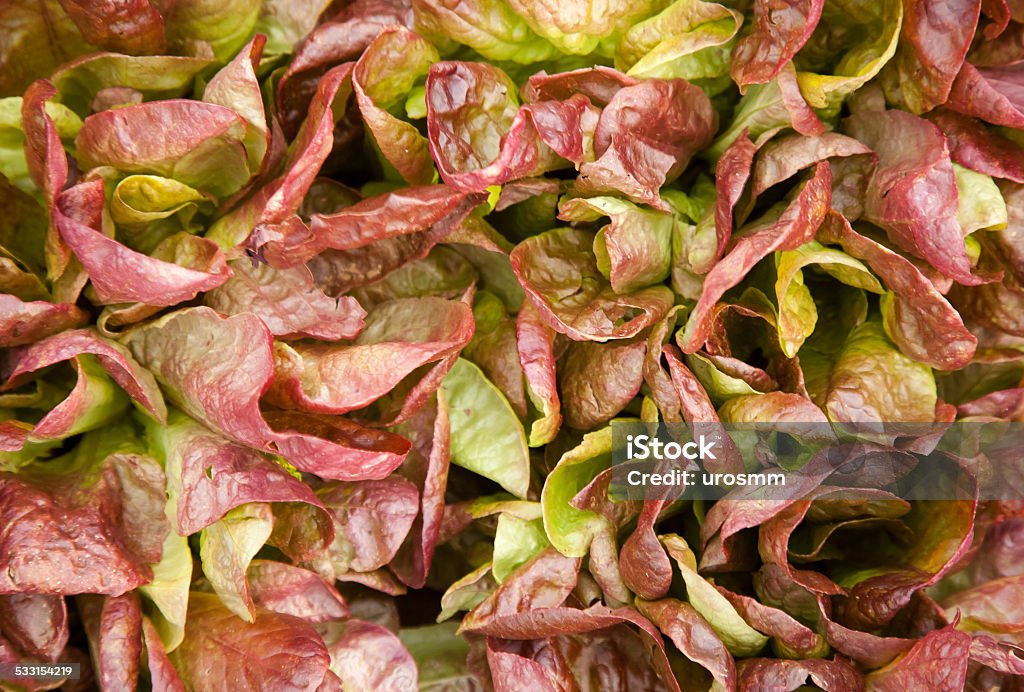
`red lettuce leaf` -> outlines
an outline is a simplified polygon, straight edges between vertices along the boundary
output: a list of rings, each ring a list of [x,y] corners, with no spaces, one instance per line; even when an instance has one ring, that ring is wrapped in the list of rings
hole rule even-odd
[[[774,639],[776,649],[784,652],[788,656],[799,659],[816,657],[828,648],[822,636],[794,618],[784,610],[767,605],[751,597],[732,592],[718,585],[717,590],[723,595],[750,626]]]
[[[1024,584],[1024,576],[1016,575],[991,580],[960,592],[944,600],[942,604],[948,614],[959,614],[961,624],[964,629],[985,631],[995,633],[1010,633],[1019,631],[1024,623],[1024,610],[1018,602],[1016,597]]]
[[[357,61],[352,74],[353,91],[366,128],[384,159],[411,185],[429,184],[437,178],[427,141],[413,125],[390,114],[387,109],[407,95],[419,76],[426,74],[432,63],[438,60],[437,50],[421,37],[401,27],[389,27],[383,30]]]
[[[178,405],[192,416],[231,439],[261,451],[276,450],[298,468],[329,478],[344,480],[385,477],[400,464],[409,448],[408,442],[392,435],[369,432],[354,423],[341,419],[324,420],[298,414],[274,413],[270,425],[260,412],[259,399],[270,385],[273,375],[272,336],[258,317],[245,313],[224,319],[208,308],[200,307],[178,311],[133,333],[127,341],[137,359],[152,371]]]
[[[765,84],[775,77],[803,46],[814,32],[822,13],[825,0],[786,0],[782,2],[773,2],[769,0],[756,0],[754,4],[754,25],[753,32],[741,40],[734,48],[730,72],[733,79],[740,87],[742,94],[750,84]]]
[[[968,569],[974,584],[1007,576],[1016,576],[1024,573],[1024,566],[1016,558],[1017,547],[1024,538],[1024,517],[1016,516],[998,519],[996,523],[983,531],[983,516],[978,516],[976,529],[983,538]]]
[[[954,83],[945,107],[963,114],[973,116],[992,124],[1018,129],[1024,126],[1024,101],[1020,97],[1019,83],[1024,76],[1019,65],[987,68],[977,67],[965,62]]]
[[[45,109],[45,104],[57,95],[57,91],[53,84],[45,80],[39,80],[31,85],[26,91],[22,101],[21,117],[25,135],[25,156],[28,169],[31,176],[47,205],[52,205],[54,199],[66,184],[68,175],[67,157],[53,121]]]
[[[155,627],[145,615],[142,623],[143,641],[146,651],[146,666],[154,689],[166,690],[168,692],[184,692],[185,688],[177,672],[171,662],[164,646]]]
[[[423,366],[458,353],[469,342],[474,330],[473,314],[465,304],[440,298],[425,297],[390,301],[376,306],[367,319],[365,328],[352,345],[298,344],[292,347],[279,344],[276,349],[276,370],[274,384],[267,394],[267,400],[281,407],[299,408],[322,413],[340,414],[364,407],[390,392],[405,378]],[[374,363],[374,369],[367,368],[367,363]]]
[[[628,341],[616,341],[603,344],[591,342],[576,342],[570,345],[565,354],[561,372],[561,392],[565,422],[571,427],[581,430],[592,430],[602,425],[618,414],[639,392],[643,380],[642,370],[646,349],[646,339],[636,338]],[[593,376],[596,371],[604,374],[600,379]]]
[[[971,636],[950,626],[925,635],[903,656],[884,668],[867,675],[866,682],[871,688],[886,689],[920,689],[925,688],[948,689],[962,689],[965,684],[971,641]]]
[[[903,353],[916,360],[941,370],[956,370],[969,364],[975,353],[977,338],[964,326],[962,318],[926,276],[922,274],[912,262],[865,236],[858,234],[841,215],[833,211],[828,214],[819,233],[819,239],[828,242],[838,242],[848,254],[864,261],[892,293],[890,298],[883,298],[883,313],[886,331]]]
[[[267,265],[241,260],[231,264],[233,276],[203,296],[203,302],[226,316],[251,311],[258,316],[276,337],[308,337],[329,341],[355,338],[363,328],[366,313],[356,299],[348,296],[331,298],[315,286],[311,272],[302,266],[278,270]]]
[[[296,214],[310,189],[321,167],[331,152],[335,142],[336,118],[334,108],[347,103],[352,89],[351,77],[352,64],[345,64],[331,70],[319,79],[295,139],[292,143],[281,174],[259,188],[240,205],[214,223],[207,235],[225,249],[231,249],[244,242],[253,232],[257,237],[268,233],[273,237],[288,233],[292,226],[305,227]]]
[[[1024,409],[1024,388],[1014,388],[994,392],[957,406],[957,418],[982,417],[987,419],[1008,420],[1017,420]]]
[[[580,559],[564,557],[553,548],[547,547],[512,574],[490,595],[465,616],[460,626],[460,632],[477,632],[493,636],[528,639],[546,635],[527,633],[522,628],[530,629],[532,614],[561,606],[575,586],[580,566]]]
[[[685,656],[708,670],[722,689],[735,689],[737,684],[736,665],[731,655],[714,630],[700,614],[689,604],[673,599],[665,599],[651,602],[638,601],[637,606],[640,613],[651,620],[654,625],[660,629]]]
[[[64,241],[83,265],[101,303],[143,303],[161,306],[172,305],[193,299],[200,292],[209,290],[224,283],[231,273],[219,248],[210,240],[185,234],[167,238],[151,257],[137,252],[101,232],[105,185],[99,179],[79,184],[59,194],[53,206],[54,221]]]
[[[864,684],[861,674],[850,664],[840,659],[830,660],[811,659],[798,661],[760,658],[741,661],[738,666],[739,685],[741,689],[768,689],[786,692],[802,688],[809,678],[818,688],[831,692],[862,689]]]
[[[324,415],[285,411],[267,411],[265,418],[274,432],[272,439],[282,456],[305,466],[307,471],[317,473],[308,469],[317,469],[322,477],[340,480],[359,480],[382,477],[402,463],[410,448],[410,443],[403,438],[385,431],[367,428],[344,418]]]
[[[597,160],[580,165],[576,189],[579,194],[586,196],[604,192],[622,195],[637,203],[643,203],[668,212],[668,207],[658,194],[661,186],[677,177],[697,152],[709,144],[717,126],[717,115],[704,91],[684,80],[652,80],[619,89],[601,112],[594,135],[594,148]]]
[[[639,658],[643,663],[631,666],[646,681],[639,683],[645,689],[660,683],[672,692],[680,689],[667,657],[663,639],[655,626],[645,617],[632,608],[627,607],[614,609],[601,605],[596,605],[584,610],[566,607],[544,608],[525,614],[514,627],[494,628],[503,630],[489,636],[520,640],[555,638],[556,646],[563,642],[570,645],[570,651],[578,646],[577,641],[587,642],[592,639],[578,639],[571,636],[585,633],[598,634],[607,628],[619,628],[625,624],[632,624],[639,628],[645,656],[639,656],[635,654],[629,658]],[[612,630],[614,641],[628,641],[631,649],[635,647],[633,636],[625,640],[626,629]],[[527,653],[531,648],[529,641],[526,647],[506,649],[510,653]],[[519,661],[514,658],[509,661],[502,661],[500,665],[513,665],[512,670],[518,668]],[[582,659],[584,677],[591,657],[587,656]],[[543,674],[542,670],[529,666],[534,670]],[[603,646],[603,636],[597,640]],[[568,665],[560,668],[565,672]]]
[[[899,42],[896,54],[883,70],[881,80],[888,99],[915,114],[926,112],[946,101],[973,39],[978,22],[981,0],[909,0],[903,3],[904,12]]]
[[[85,2],[81,0],[61,0],[60,4],[88,42],[105,50],[136,55],[161,54],[166,50],[166,40],[164,18],[160,10],[167,7],[160,2],[156,6],[148,0],[130,0],[126,2],[107,0]]]
[[[414,660],[399,638],[380,624],[352,619],[344,623],[328,626],[325,637],[330,657],[330,668],[340,681],[344,689],[372,689],[413,690],[418,689],[418,671]]]
[[[516,333],[518,353],[530,399],[543,416],[531,424],[528,438],[530,446],[538,446],[550,442],[558,432],[562,421],[561,405],[556,378],[556,364],[554,352],[554,345],[556,332],[546,325],[531,303],[524,303],[516,321]]]
[[[619,557],[620,568],[624,584],[642,598],[655,599],[663,597],[669,590],[672,580],[672,567],[669,557],[654,531],[654,526],[665,503],[663,499],[652,498],[644,501],[635,530],[623,544]]]
[[[56,89],[49,81],[41,80],[29,86],[23,98],[21,113],[25,136],[24,148],[27,167],[51,214],[51,219],[45,243],[45,258],[47,275],[53,285],[54,298],[59,302],[72,303],[76,301],[81,290],[88,278],[58,231],[57,222],[62,216],[55,205],[56,198],[68,181],[68,160],[55,126],[45,109],[46,103],[56,96]]]
[[[271,134],[268,126],[257,72],[266,42],[266,35],[256,34],[234,58],[214,75],[203,91],[203,102],[224,106],[239,114],[251,127],[243,139],[251,171],[258,171],[271,143]]]
[[[971,661],[988,667],[1000,673],[1012,675],[1024,675],[1024,658],[1022,658],[1020,648],[997,641],[985,635],[975,634],[971,642],[970,653]]]
[[[0,593],[74,594],[85,593],[120,595],[153,579],[151,564],[159,561],[167,528],[163,474],[156,460],[136,454],[116,454],[75,468],[55,469],[57,462],[24,469],[17,475],[0,472]],[[59,484],[53,483],[54,473],[62,476]]]
[[[28,374],[83,354],[94,355],[105,371],[136,401],[158,421],[166,422],[167,409],[155,379],[149,371],[142,367],[124,346],[100,335],[91,329],[78,329],[59,333],[30,345],[9,351],[0,362],[0,373],[7,381],[4,389],[18,383]]]
[[[179,97],[185,95],[197,73],[215,63],[212,58],[161,55],[136,57],[114,52],[102,52],[84,55],[64,64],[50,75],[50,79],[57,88],[60,95],[59,101],[78,114],[86,114],[124,105],[142,102],[146,97],[155,98]]]
[[[669,372],[663,365],[662,353],[667,340],[675,330],[677,316],[682,308],[677,306],[669,310],[665,317],[653,325],[648,333],[647,340],[648,341],[643,368],[644,381],[648,388],[650,397],[655,403],[662,419],[667,422],[680,422],[681,418],[681,402]]]
[[[480,280],[475,268],[457,252],[445,246],[436,246],[425,258],[412,262],[393,272],[377,283],[355,289],[351,293],[364,308],[370,309],[377,304],[394,299],[433,296],[457,300],[474,284]]]
[[[86,595],[77,597],[78,610],[88,637],[94,670],[103,689],[130,689],[136,685],[139,676],[142,651],[142,609],[138,593],[132,592],[118,596],[106,596]]]
[[[796,68],[791,64],[786,64],[775,78],[781,103],[787,114],[786,120],[777,123],[774,129],[790,126],[798,133],[808,136],[818,136],[824,134],[826,130],[825,124],[821,120],[805,99],[800,88]],[[772,130],[767,133],[763,133],[758,139],[762,142],[764,137],[771,136]]]
[[[86,320],[86,315],[80,308],[70,304],[56,304],[44,301],[24,301],[13,295],[0,293],[0,347],[4,348],[30,344],[62,331],[81,326]]]
[[[794,532],[804,520],[813,503],[813,498],[817,495],[829,493],[830,489],[824,486],[815,489],[811,494],[811,499],[801,499],[777,513],[759,526],[759,551],[763,560],[767,563],[778,565],[790,581],[809,591],[820,594],[834,595],[843,594],[843,589],[821,573],[812,570],[796,569],[790,563],[790,543]]]
[[[395,476],[380,480],[367,480],[357,483],[332,483],[318,490],[318,496],[335,520],[335,540],[330,550],[331,560],[336,572],[370,572],[386,565],[393,559],[411,529],[418,511],[420,498],[416,486],[403,478]]]
[[[942,129],[947,138],[952,160],[965,167],[996,178],[1008,179],[1018,183],[1024,183],[1024,148],[1015,142],[992,131],[983,124],[971,117],[942,108],[929,113],[928,118]]]
[[[986,26],[984,30],[984,34],[987,39],[996,39],[1006,30],[1012,18],[1012,14],[1007,0],[982,0],[981,5],[981,14],[991,20],[992,23]]]
[[[822,222],[829,207],[831,180],[828,162],[818,163],[814,174],[779,216],[773,215],[749,228],[739,236],[734,237],[731,250],[715,265],[705,278],[703,291],[687,323],[685,333],[680,345],[685,353],[694,353],[705,343],[710,335],[712,309],[725,292],[740,282],[757,263],[774,251],[793,249],[811,240]]]
[[[554,690],[572,683],[572,674],[564,656],[555,654],[549,641],[516,641],[487,638],[486,651],[489,676],[494,686],[495,692],[512,692],[516,683],[537,690]]]
[[[721,425],[719,417],[706,391],[696,377],[682,362],[679,352],[674,346],[667,345],[662,348],[669,367],[670,378],[679,401],[679,409],[683,420],[687,423],[693,436],[703,435],[714,442],[722,458],[714,460],[708,459],[704,462],[707,470],[715,472],[737,472],[744,465],[738,449],[732,439]]]
[[[441,62],[431,67],[426,86],[427,125],[431,150],[445,182],[456,188],[471,191],[482,191],[490,186],[533,175],[564,166],[566,158],[578,163],[584,158],[584,129],[593,129],[596,116],[586,98],[575,96],[564,101],[545,101],[518,107],[515,97],[515,84],[498,68],[483,63]]]
[[[360,418],[378,426],[394,426],[406,421],[425,405],[438,390],[449,372],[460,358],[459,353],[453,353],[442,358],[429,367],[419,378],[413,377],[404,380],[388,394],[360,413]],[[461,302],[468,306],[472,304],[475,293],[475,286],[471,285],[462,295]]]
[[[226,196],[238,190],[249,177],[248,157],[243,146],[250,124],[241,115],[222,105],[181,99],[170,99],[164,101],[148,102],[95,113],[86,118],[76,140],[77,161],[83,172],[101,166],[111,166],[125,173],[153,173],[178,180],[198,189],[219,196]],[[181,123],[189,123],[191,127],[183,128]]]
[[[370,572],[357,572],[353,571],[335,574],[335,578],[339,581],[361,585],[381,594],[378,598],[385,599],[385,603],[391,604],[388,612],[394,611],[394,618],[395,624],[388,624],[389,628],[394,630],[398,628],[398,621],[397,609],[390,600],[386,600],[384,596],[399,596],[407,594],[408,590],[405,585],[395,578],[388,569],[380,569]],[[363,608],[359,607],[359,601],[352,603],[354,614],[358,616],[366,616]]]
[[[502,154],[505,159],[494,171],[499,174],[510,168],[514,177],[525,175],[529,169],[516,171],[516,164],[529,166],[530,162],[512,160],[525,155],[519,147],[521,133],[511,134],[509,130],[518,110],[515,95],[515,85],[502,70],[483,62],[453,62],[437,62],[431,67],[426,86],[427,128],[430,138],[431,153],[437,162],[445,182],[452,184],[451,176],[480,170],[497,161]],[[493,182],[477,173],[480,182],[475,189],[482,189]],[[495,183],[505,182],[496,176]]]
[[[763,393],[739,395],[730,399],[720,407],[719,414],[722,419],[730,423],[773,423],[806,424],[813,431],[813,424],[827,425],[828,419],[824,412],[805,395],[789,392],[772,391]]]
[[[166,428],[151,427],[150,434],[152,446],[160,451],[167,478],[167,492],[177,505],[174,514],[177,534],[184,536],[191,535],[221,519],[228,511],[250,502],[305,503],[323,509],[322,505],[309,487],[266,456],[246,446],[230,441],[179,412],[173,412]]]
[[[578,689],[593,685],[600,689],[674,689],[669,678],[662,677],[656,669],[658,659],[650,650],[645,636],[637,634],[624,625],[612,625],[580,635],[566,635],[531,641],[512,641],[493,638],[487,638],[487,658],[496,692],[513,692],[530,684],[530,689],[547,690]]]
[[[293,562],[302,563],[312,560],[326,547],[330,545],[334,537],[332,521],[328,512],[316,503],[286,502],[272,505],[273,529],[266,543],[278,549]]]
[[[330,661],[328,650],[320,636],[311,624],[293,616],[265,611],[259,612],[254,623],[245,623],[222,605],[216,595],[192,592],[189,597],[188,624],[184,641],[170,656],[187,689],[209,688],[230,680],[232,685],[283,690],[299,690],[314,689],[324,680]]]
[[[753,174],[752,196],[756,197],[775,185],[788,179],[800,171],[820,162],[837,157],[850,157],[862,155],[871,155],[871,150],[865,145],[857,140],[835,132],[829,132],[813,137],[795,135],[773,139],[760,148]],[[833,184],[839,183],[839,177],[833,170]]]
[[[868,183],[864,218],[886,230],[890,240],[901,249],[925,260],[941,273],[965,285],[976,285],[993,279],[974,275],[963,241],[964,234],[956,218],[958,194],[945,137],[934,124],[905,112],[896,110],[861,110],[845,121],[845,130],[878,153],[878,165]]]
[[[17,452],[23,448],[32,429],[32,424],[11,420],[0,422],[0,451],[5,452]]]
[[[605,216],[610,217],[610,222],[601,228],[595,240],[594,252],[598,260],[598,266],[617,293],[625,293],[663,282],[671,272],[673,235],[680,229],[681,224],[674,215],[643,209],[625,201],[610,197],[573,198],[563,201],[559,206],[559,219],[578,224],[589,224]]]
[[[733,233],[734,210],[743,194],[751,174],[754,157],[758,149],[744,131],[729,146],[718,160],[715,169],[715,181],[716,197],[714,220],[717,245],[714,260],[720,259],[728,246]],[[698,273],[705,267],[693,267]]]
[[[597,66],[552,74],[542,71],[530,76],[522,90],[524,100],[531,103],[547,100],[566,100],[578,93],[584,95],[595,105],[602,108],[608,105],[622,88],[641,84],[640,80],[605,66]]]
[[[422,588],[430,571],[436,546],[439,540],[444,508],[450,458],[450,426],[447,407],[439,401],[422,409],[396,430],[412,441],[412,449],[399,471],[420,489],[420,507],[409,533],[390,566],[398,578],[412,588]]]
[[[318,90],[318,84],[325,72],[336,65],[357,59],[377,36],[388,26],[412,27],[412,12],[408,2],[401,0],[358,0],[345,6],[335,15],[315,28],[302,42],[281,79],[276,94],[277,107],[285,132],[289,136],[294,135],[307,115],[313,93]]]
[[[341,252],[319,258],[321,266],[313,265],[313,271],[321,286],[327,285],[327,293],[336,295],[356,286],[367,285],[409,262],[424,257],[434,245],[454,230],[483,199],[442,185],[402,189],[364,200],[333,214],[315,214],[307,226],[295,217],[295,223],[288,223],[272,229],[264,226],[248,240],[255,251],[272,266],[280,268],[289,267],[308,260],[330,248]]]
[[[0,596],[0,630],[5,638],[27,656],[50,662],[56,662],[67,644],[70,635],[65,599],[61,596],[24,593]]]
[[[837,651],[842,653],[868,668],[881,668],[911,648],[915,641],[896,637],[882,636],[846,627],[832,620],[830,600],[825,596],[818,596],[818,607],[820,615],[819,626],[829,644]]]
[[[250,563],[247,575],[249,589],[256,607],[275,612],[301,618],[313,623],[342,619],[349,614],[348,606],[332,584],[319,575],[302,568],[280,562],[267,560],[255,560]]]

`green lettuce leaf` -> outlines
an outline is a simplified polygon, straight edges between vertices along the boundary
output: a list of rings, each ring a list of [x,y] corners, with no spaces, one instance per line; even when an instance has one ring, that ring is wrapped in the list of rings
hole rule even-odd
[[[875,2],[859,0],[826,1],[819,26],[825,29],[812,36],[809,46],[802,54],[819,54],[826,64],[818,65],[816,60],[810,59],[806,68],[802,66],[799,57],[797,78],[801,92],[810,106],[828,118],[836,117],[845,98],[873,79],[894,56],[898,45],[904,13],[902,0],[882,0]],[[836,46],[838,41],[845,49],[837,63],[830,65],[837,53]]]
[[[473,0],[452,5],[438,0],[414,0],[413,5],[415,30],[439,46],[449,46],[454,39],[490,59],[526,63],[542,62],[559,57],[559,49],[532,30],[520,15],[515,12],[506,0]]]
[[[832,369],[829,380],[825,411],[833,422],[934,422],[937,397],[935,380],[930,368],[914,361],[901,353],[887,337],[881,324],[877,322],[866,322],[853,330],[849,335]]]
[[[549,475],[541,495],[545,531],[552,545],[566,557],[581,557],[585,555],[593,538],[607,526],[607,520],[596,512],[575,507],[570,501],[601,472],[611,466],[612,430],[610,426],[597,431],[587,434],[579,445],[563,455]]]
[[[677,0],[659,13],[630,27],[617,46],[615,57],[615,67],[634,77],[681,78],[692,80],[706,80],[728,74],[731,44],[743,21],[743,14],[719,4],[700,0]]]
[[[477,366],[460,357],[455,363],[441,386],[448,404],[451,429],[451,462],[492,480],[516,496],[526,498],[530,483],[530,461],[525,432],[517,416],[505,397],[484,375]]]
[[[509,0],[510,7],[522,17],[534,32],[548,40],[564,53],[576,55],[586,55],[597,50],[606,51],[610,43],[638,20],[662,9],[662,0],[643,0],[634,3],[618,2],[605,2],[595,3],[590,0],[570,0],[566,2],[555,2],[551,0]]]
[[[687,600],[693,608],[705,618],[733,655],[742,657],[756,655],[768,642],[768,638],[748,625],[728,600],[708,581],[697,573],[696,566],[696,558],[684,540],[676,535],[671,534],[660,537],[669,553],[675,560],[686,588]]]
[[[841,251],[824,247],[820,243],[813,241],[793,250],[777,253],[775,260],[777,278],[775,288],[778,311],[777,327],[783,352],[789,357],[794,357],[806,338],[813,333],[817,320],[817,311],[810,291],[804,281],[804,268],[814,265],[846,285],[878,294],[884,293],[884,288],[863,263]]]
[[[250,623],[255,622],[256,610],[249,589],[246,573],[251,561],[268,540],[273,529],[273,517],[270,506],[266,504],[250,503],[231,510],[220,520],[202,531],[200,535],[200,551],[204,573],[225,607],[240,618]]]

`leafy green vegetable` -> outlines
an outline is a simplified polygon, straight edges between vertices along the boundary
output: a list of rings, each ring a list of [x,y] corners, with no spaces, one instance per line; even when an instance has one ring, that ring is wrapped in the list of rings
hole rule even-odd
[[[1024,521],[1017,434],[1024,413],[1024,16],[1017,0],[608,0],[121,0],[13,0],[0,4],[0,663],[79,662],[81,679],[0,683],[11,688],[385,690],[1015,689],[1020,687]]]

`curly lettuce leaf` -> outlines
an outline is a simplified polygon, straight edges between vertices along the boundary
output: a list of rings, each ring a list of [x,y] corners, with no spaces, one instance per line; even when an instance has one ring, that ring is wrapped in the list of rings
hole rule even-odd
[[[824,0],[788,0],[784,2],[771,2],[764,0],[755,0],[752,33],[740,40],[734,48],[731,66],[731,76],[739,86],[742,93],[749,85],[767,83],[776,76],[803,46],[814,31],[823,12]]]
[[[719,4],[697,0],[676,0],[661,12],[632,26],[618,43],[615,56],[615,67],[632,76],[643,78],[709,80],[724,75],[728,72],[731,43],[744,19],[739,12]]]
[[[370,434],[357,424],[341,419],[329,421],[299,414],[279,413],[270,416],[278,429],[273,429],[259,409],[259,399],[273,378],[272,339],[267,327],[254,315],[247,313],[224,319],[208,308],[200,307],[175,312],[132,333],[127,344],[138,359],[151,370],[168,391],[171,398],[186,412],[232,440],[261,451],[276,451],[297,467],[329,478],[346,479],[384,477],[400,464],[409,448],[408,442],[396,436],[381,432]]]
[[[531,301],[541,316],[552,328],[577,340],[605,341],[632,337],[664,315],[672,303],[670,290],[661,286],[648,287],[628,294],[617,295],[601,273],[593,253],[594,234],[579,230],[566,228],[551,231],[528,239],[516,247],[511,254],[512,267]]]

